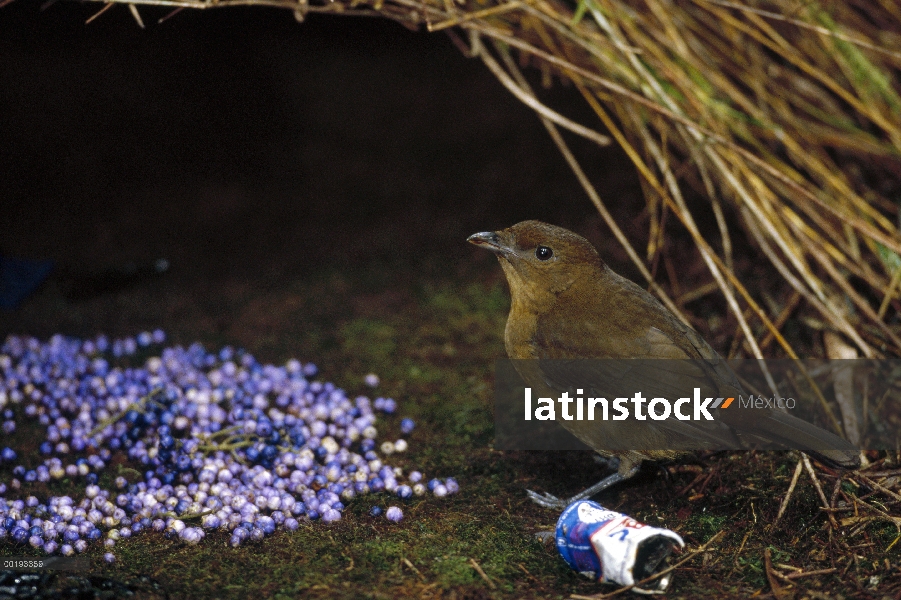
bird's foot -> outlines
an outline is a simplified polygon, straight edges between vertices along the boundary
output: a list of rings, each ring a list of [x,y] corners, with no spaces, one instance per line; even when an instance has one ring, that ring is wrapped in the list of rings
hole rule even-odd
[[[526,491],[530,499],[535,503],[546,508],[562,510],[574,502],[585,499],[590,498],[611,486],[622,481],[634,475],[638,470],[638,465],[634,465],[624,477],[618,473],[614,473],[606,477],[601,481],[578,494],[568,499],[561,499],[546,493],[542,494],[529,490]]]
[[[562,510],[568,506],[569,502],[547,493],[539,493],[531,490],[527,490],[528,497],[535,503],[545,508]]]
[[[620,462],[620,459],[614,456],[605,456],[600,454],[596,454],[592,457],[594,462],[600,466],[604,467],[613,472],[618,471]]]

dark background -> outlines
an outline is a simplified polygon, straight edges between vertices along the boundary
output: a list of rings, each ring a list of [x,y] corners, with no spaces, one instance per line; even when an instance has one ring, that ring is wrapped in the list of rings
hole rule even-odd
[[[92,272],[167,257],[172,271],[149,287],[149,305],[122,318],[106,314],[95,323],[67,316],[65,306],[57,304],[54,319],[33,307],[0,315],[0,332],[93,334],[99,328],[113,334],[133,333],[139,327],[177,328],[187,315],[169,310],[175,297],[188,304],[229,292],[211,286],[279,285],[314,273],[379,267],[387,277],[405,274],[411,281],[474,261],[492,273],[491,257],[464,243],[468,234],[534,217],[574,228],[603,246],[616,265],[619,249],[605,243],[606,230],[535,115],[505,91],[480,62],[466,59],[443,34],[414,33],[389,20],[312,15],[300,25],[289,11],[258,8],[183,12],[157,26],[166,9],[142,9],[148,30],[139,30],[125,6],[117,6],[87,26],[83,22],[103,5],[59,2],[42,12],[34,2],[15,2],[0,11],[0,135],[3,156],[0,178],[0,250],[8,255],[54,259],[60,269]],[[617,148],[598,149],[576,138],[574,144],[604,198],[628,219],[636,219],[644,205],[633,170]],[[544,94],[548,102],[577,117],[588,118],[573,90],[556,86]],[[229,328],[227,310],[218,327]]]

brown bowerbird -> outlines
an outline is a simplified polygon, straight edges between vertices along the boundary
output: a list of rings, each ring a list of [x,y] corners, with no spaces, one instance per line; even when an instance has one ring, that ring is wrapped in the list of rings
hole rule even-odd
[[[511,307],[505,330],[505,348],[523,379],[540,394],[553,398],[580,388],[603,392],[627,378],[638,377],[654,395],[670,398],[699,386],[722,398],[746,396],[735,373],[697,332],[685,324],[648,292],[607,267],[592,244],[572,231],[537,221],[525,221],[503,230],[473,234],[467,240],[496,254],[511,290]],[[839,468],[859,467],[859,451],[846,440],[773,407],[756,410],[718,410],[716,420],[628,420],[620,422],[558,419],[558,423],[603,457],[618,459],[617,471],[565,502],[551,495],[528,492],[533,501],[543,506],[558,508],[593,495],[636,474],[643,460],[669,460],[706,448],[764,448],[769,442],[805,451]],[[632,372],[610,373],[604,360],[587,361],[583,359],[647,359]]]

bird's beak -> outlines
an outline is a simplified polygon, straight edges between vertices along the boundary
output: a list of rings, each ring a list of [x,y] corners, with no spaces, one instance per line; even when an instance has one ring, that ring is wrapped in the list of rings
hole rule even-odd
[[[467,241],[475,245],[484,247],[489,250],[497,254],[506,254],[510,252],[509,247],[504,243],[499,235],[495,232],[482,232],[471,235],[467,240]]]

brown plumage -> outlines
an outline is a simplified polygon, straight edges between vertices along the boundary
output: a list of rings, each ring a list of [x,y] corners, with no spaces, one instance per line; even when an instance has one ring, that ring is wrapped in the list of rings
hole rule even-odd
[[[611,271],[588,241],[568,230],[537,221],[524,221],[502,231],[473,234],[468,241],[496,253],[511,290],[511,307],[505,331],[506,350],[510,359],[540,359],[533,362],[517,362],[522,377],[541,395],[556,398],[562,391],[589,386],[602,390],[617,383],[616,376],[604,371],[606,363],[587,373],[584,360],[569,370],[567,359],[683,359],[666,363],[640,363],[676,365],[671,372],[647,367],[639,373],[629,372],[629,377],[639,377],[655,396],[669,398],[698,386],[726,398],[744,394],[736,376],[705,341],[641,287]],[[840,467],[859,467],[858,451],[845,440],[778,410],[720,411],[716,421],[596,421],[557,421],[601,455],[619,459],[618,471],[565,503],[552,496],[529,493],[534,501],[555,508],[594,494],[635,474],[643,460],[673,459],[693,450],[711,446],[740,448],[775,442],[796,446]]]

